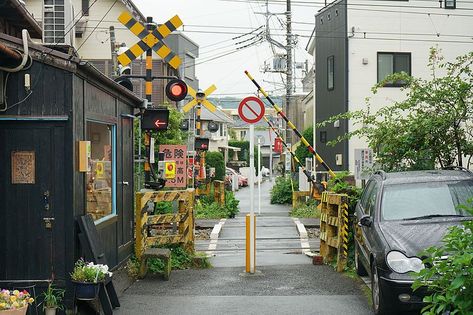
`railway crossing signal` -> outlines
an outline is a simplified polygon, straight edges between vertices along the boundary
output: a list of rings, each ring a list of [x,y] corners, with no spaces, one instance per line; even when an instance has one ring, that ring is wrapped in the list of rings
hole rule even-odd
[[[183,107],[183,111],[186,112],[190,111],[195,105],[200,104],[201,104],[206,107],[209,111],[214,112],[216,111],[216,106],[211,103],[211,102],[207,100],[207,97],[217,89],[215,85],[212,85],[205,90],[206,91],[200,92],[196,92],[192,87],[188,86],[188,94],[192,96],[194,100],[192,100]]]
[[[180,58],[168,47],[164,44],[162,40],[183,24],[183,23],[177,14],[175,16],[157,28],[151,31],[149,29],[133,18],[129,12],[125,11],[119,16],[118,20],[141,40],[125,52],[119,55],[117,59],[124,66],[125,66],[148,50],[151,49],[157,53],[162,59],[174,68],[177,69],[181,63]]]
[[[170,100],[178,102],[184,99],[187,95],[188,89],[187,84],[183,81],[179,79],[174,79],[170,81],[169,81],[166,86],[166,94],[167,96]]]

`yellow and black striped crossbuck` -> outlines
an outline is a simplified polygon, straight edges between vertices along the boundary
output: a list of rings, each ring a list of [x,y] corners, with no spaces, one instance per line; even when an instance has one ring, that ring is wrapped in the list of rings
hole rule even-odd
[[[148,31],[146,27],[132,17],[130,13],[125,11],[117,19],[141,40],[124,53],[118,56],[118,60],[121,65],[125,66],[148,50],[151,49],[157,53],[163,60],[171,66],[176,69],[180,66],[181,60],[171,49],[164,44],[162,40],[183,24],[183,23],[177,14],[172,18],[152,31]]]

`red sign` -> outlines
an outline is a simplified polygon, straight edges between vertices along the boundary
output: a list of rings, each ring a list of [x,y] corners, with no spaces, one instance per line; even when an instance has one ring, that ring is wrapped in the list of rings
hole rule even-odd
[[[176,162],[176,173],[175,178],[167,180],[165,187],[174,188],[178,187],[180,188],[184,188],[187,186],[186,165],[187,149],[186,145],[159,145],[159,152],[164,154],[164,160],[171,160]]]
[[[282,153],[282,139],[278,137],[275,138],[275,139],[273,151],[275,152]]]
[[[257,122],[263,118],[265,111],[265,107],[263,102],[258,98],[254,96],[250,96],[243,99],[240,103],[238,109],[238,114],[242,120],[248,123],[253,124]]]

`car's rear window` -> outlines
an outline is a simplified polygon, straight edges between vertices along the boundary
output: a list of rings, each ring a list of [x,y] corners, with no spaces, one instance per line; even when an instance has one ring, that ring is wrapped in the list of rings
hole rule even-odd
[[[461,180],[463,181],[445,182],[434,182],[406,184],[387,185],[383,190],[381,209],[381,216],[383,220],[401,220],[432,215],[464,215],[466,216],[471,215],[457,206],[467,204],[468,200],[473,198],[473,180]]]

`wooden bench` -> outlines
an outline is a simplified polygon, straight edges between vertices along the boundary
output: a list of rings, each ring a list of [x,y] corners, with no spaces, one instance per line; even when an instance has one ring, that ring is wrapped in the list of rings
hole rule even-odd
[[[142,259],[140,267],[139,276],[140,278],[144,278],[147,274],[148,268],[147,262],[149,258],[158,258],[163,260],[165,265],[164,268],[164,273],[163,275],[165,280],[169,280],[171,271],[171,251],[166,248],[146,248],[142,256]]]

